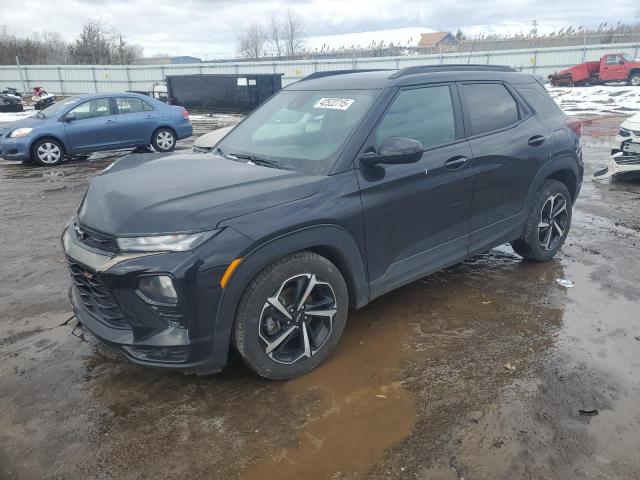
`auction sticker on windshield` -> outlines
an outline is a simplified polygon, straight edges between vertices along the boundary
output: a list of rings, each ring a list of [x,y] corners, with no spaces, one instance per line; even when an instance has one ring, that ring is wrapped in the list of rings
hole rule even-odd
[[[314,106],[314,108],[334,109],[341,110],[346,110],[353,104],[354,100],[345,98],[320,98]]]

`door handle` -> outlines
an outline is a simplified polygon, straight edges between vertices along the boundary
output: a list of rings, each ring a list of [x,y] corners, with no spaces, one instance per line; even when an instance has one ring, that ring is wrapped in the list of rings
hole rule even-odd
[[[115,123],[115,120],[109,119],[111,120],[108,120],[104,123],[109,124]]]
[[[538,146],[542,145],[545,141],[546,139],[544,136],[540,135],[535,135],[528,140],[528,144],[531,146]]]
[[[152,115],[148,115],[144,118],[149,119],[153,119],[156,117]]]
[[[461,168],[467,163],[469,159],[463,156],[457,156],[449,159],[444,163],[444,167],[447,169],[453,170]]]

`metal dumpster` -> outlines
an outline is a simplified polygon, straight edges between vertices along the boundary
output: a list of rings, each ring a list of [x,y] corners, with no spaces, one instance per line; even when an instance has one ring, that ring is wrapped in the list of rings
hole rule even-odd
[[[200,75],[175,75],[167,76],[166,80],[169,102],[174,105],[182,106],[190,110],[199,110],[215,112],[233,112],[246,113],[251,111],[276,92],[282,88],[282,74],[204,74]]]

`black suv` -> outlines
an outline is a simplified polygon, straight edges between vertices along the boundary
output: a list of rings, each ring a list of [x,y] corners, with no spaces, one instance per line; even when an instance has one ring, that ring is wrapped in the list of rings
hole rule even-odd
[[[134,155],[120,159],[94,178],[78,210],[63,233],[63,244],[73,279],[70,296],[76,316],[93,334],[137,363],[199,373],[217,372],[225,365],[231,344],[254,371],[269,379],[287,379],[306,373],[326,359],[340,339],[350,308],[361,308],[377,296],[508,241],[520,256],[539,261],[550,260],[562,246],[570,229],[572,206],[580,190],[583,173],[579,122],[567,118],[557,107],[537,78],[505,67],[465,66],[412,67],[395,71],[335,72],[315,74],[282,90],[244,120],[214,147],[210,154]]]

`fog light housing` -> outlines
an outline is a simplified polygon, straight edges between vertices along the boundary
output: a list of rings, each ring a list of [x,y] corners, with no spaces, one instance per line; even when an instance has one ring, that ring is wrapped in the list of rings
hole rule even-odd
[[[176,304],[178,300],[171,276],[164,275],[154,275],[152,276],[144,276],[139,279],[138,290],[143,295],[145,300],[151,300],[150,304],[154,302],[165,304]]]

